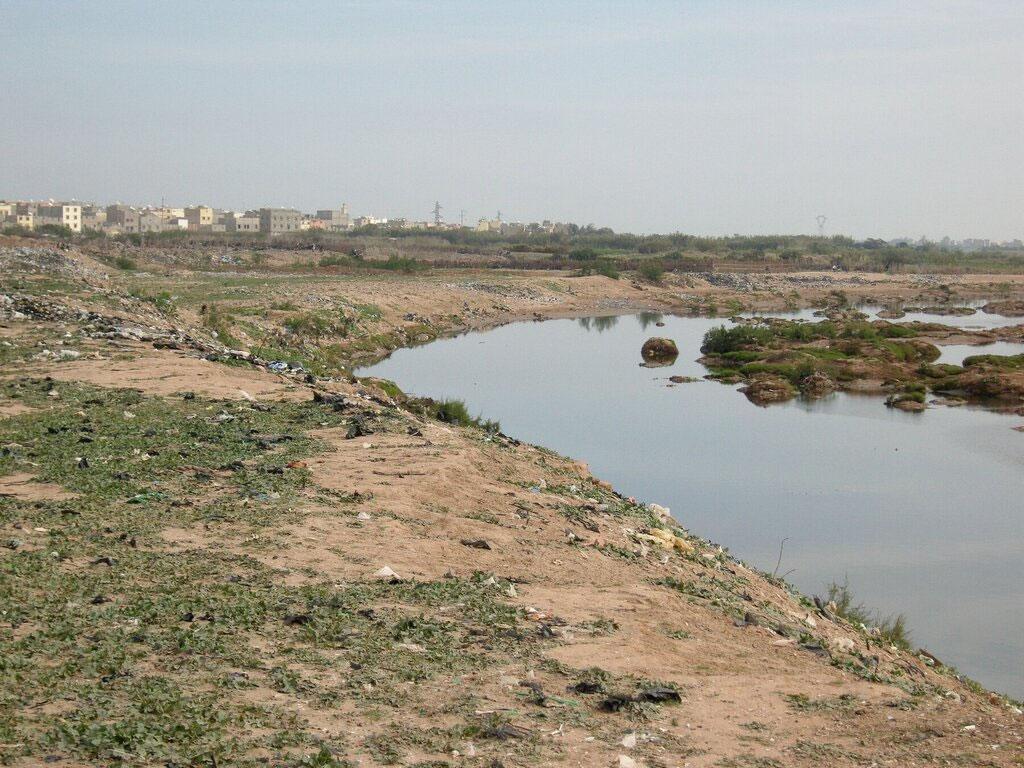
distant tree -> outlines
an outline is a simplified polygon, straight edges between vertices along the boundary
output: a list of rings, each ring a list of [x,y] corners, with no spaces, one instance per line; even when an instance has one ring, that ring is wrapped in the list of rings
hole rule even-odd
[[[894,248],[886,248],[881,253],[883,268],[887,271],[892,272],[897,271],[899,267],[908,261],[907,256],[898,249]]]

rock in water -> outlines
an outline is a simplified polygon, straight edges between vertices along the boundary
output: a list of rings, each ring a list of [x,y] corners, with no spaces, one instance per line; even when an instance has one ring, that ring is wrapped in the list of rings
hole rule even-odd
[[[800,390],[807,398],[819,398],[829,394],[836,390],[837,386],[835,381],[827,374],[819,371],[817,371],[803,378],[800,383]]]
[[[641,353],[645,361],[664,361],[673,360],[678,357],[679,351],[674,341],[670,339],[661,337],[653,337],[644,342]]]
[[[740,392],[744,393],[750,401],[757,405],[762,405],[789,400],[796,395],[796,390],[789,381],[776,376],[769,376],[757,377],[748,385],[741,388]]]

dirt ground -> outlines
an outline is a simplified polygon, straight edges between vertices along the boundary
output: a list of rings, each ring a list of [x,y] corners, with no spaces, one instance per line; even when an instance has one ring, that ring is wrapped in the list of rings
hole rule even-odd
[[[976,687],[922,653],[885,644],[679,528],[688,521],[667,524],[685,543],[665,549],[649,535],[648,511],[617,495],[579,463],[538,448],[426,417],[357,382],[274,373],[257,366],[209,361],[196,349],[155,349],[151,343],[90,337],[79,345],[88,354],[64,361],[27,356],[7,365],[5,379],[44,380],[137,390],[147,397],[178,401],[186,391],[211,401],[211,415],[226,403],[267,405],[311,402],[315,390],[357,402],[375,428],[353,438],[347,423],[311,431],[323,447],[301,462],[311,488],[278,524],[259,530],[238,524],[167,524],[152,548],[168,556],[242,554],[268,567],[282,585],[363,583],[387,566],[404,582],[435,582],[493,573],[496,593],[544,643],[521,656],[493,655],[487,667],[405,683],[412,706],[368,706],[353,698],[314,707],[299,689],[288,692],[261,685],[222,693],[226,700],[272,706],[296,715],[308,731],[352,745],[345,757],[357,765],[604,766],[1012,766],[1024,764],[1024,720],[1019,705]],[[408,326],[428,327],[430,336],[521,319],[646,310],[724,312],[735,303],[763,309],[813,305],[839,289],[851,300],[924,302],[940,293],[966,299],[1024,293],[1024,276],[896,276],[820,273],[711,277],[677,275],[658,286],[600,277],[463,271],[410,276],[256,279],[230,285],[224,304],[267,308],[288,300],[303,308],[374,306],[366,331],[376,336]],[[394,763],[366,746],[386,727],[412,733],[456,722],[466,700],[473,714],[502,713],[529,732],[530,750],[521,749],[518,735],[503,741],[465,738],[446,753],[413,741]],[[600,694],[566,693],[584,670],[598,670],[609,679],[658,681],[678,692],[678,701],[642,707],[634,717],[602,708]],[[71,319],[3,318],[4,338],[40,350],[77,326]],[[54,483],[37,481],[28,466],[0,479],[0,493],[28,502],[75,499],[75,494]],[[205,333],[194,301],[169,318],[129,299],[127,314],[149,326]],[[249,640],[265,670],[280,662],[282,646],[256,632]],[[119,281],[96,275],[103,266],[90,262],[82,285],[113,292]],[[341,662],[315,672],[319,685],[337,685],[350,670]],[[0,400],[2,418],[29,418],[34,408]],[[193,275],[170,273],[155,282],[183,292]],[[333,508],[327,498],[359,498],[359,516]],[[78,757],[55,748],[63,766],[106,762]],[[67,296],[68,305],[99,307],[94,296]],[[17,757],[15,765],[43,765],[44,753]],[[0,532],[5,537],[34,535],[27,524]],[[387,350],[370,344],[357,355],[377,355]]]

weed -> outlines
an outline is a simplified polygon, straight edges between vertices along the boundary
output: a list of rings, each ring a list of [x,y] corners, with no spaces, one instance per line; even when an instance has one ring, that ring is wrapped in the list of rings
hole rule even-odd
[[[834,605],[834,613],[857,627],[863,626],[873,628],[878,637],[887,644],[891,644],[903,649],[909,649],[911,641],[904,614],[887,617],[881,617],[856,600],[847,583],[839,584],[833,581],[828,587],[827,602]]]
[[[446,423],[469,427],[475,427],[491,433],[500,432],[500,422],[484,419],[480,416],[472,417],[469,413],[464,401],[456,399],[448,399],[434,404],[433,411],[435,418]]]

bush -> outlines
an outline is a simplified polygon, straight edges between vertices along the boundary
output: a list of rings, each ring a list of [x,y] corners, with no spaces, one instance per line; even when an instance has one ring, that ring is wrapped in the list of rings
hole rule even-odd
[[[911,641],[905,617],[901,614],[891,617],[880,617],[866,607],[863,603],[855,602],[853,594],[846,583],[840,585],[833,581],[828,587],[828,594],[826,602],[834,603],[834,610],[837,615],[848,621],[856,627],[860,625],[877,628],[881,640],[903,649],[909,649]]]
[[[762,346],[769,343],[773,337],[771,329],[744,325],[738,325],[731,328],[721,326],[710,330],[705,334],[701,348],[701,352],[707,354],[719,354],[736,351],[747,346]]]
[[[486,420],[479,416],[471,417],[463,400],[449,399],[436,403],[434,411],[435,417],[440,421],[461,426],[476,427],[490,433],[496,433],[500,431],[500,422],[491,420]]]
[[[638,272],[643,278],[656,283],[660,282],[665,272],[664,264],[659,259],[649,259],[641,262],[638,268]]]
[[[318,261],[318,266],[322,267],[343,266],[347,266],[351,264],[351,260],[348,256],[340,254],[332,254],[321,257]]]
[[[593,261],[598,258],[598,254],[596,250],[592,248],[587,247],[583,248],[578,248],[570,251],[569,258],[576,261]]]
[[[592,264],[588,264],[582,267],[579,274],[582,276],[588,276],[592,274],[600,275],[614,279],[619,279],[620,274],[614,262],[609,259],[599,259]]]
[[[63,225],[45,224],[35,228],[35,232],[44,235],[52,235],[69,239],[73,237],[75,233],[69,228]]]
[[[392,255],[384,262],[375,262],[371,264],[374,268],[410,273],[425,267],[411,257],[401,257],[396,255]]]
[[[114,261],[114,266],[125,271],[133,271],[137,269],[137,263],[132,258],[125,256],[118,256]]]
[[[795,341],[810,341],[822,338],[836,338],[836,325],[831,321],[826,320],[814,323],[800,322],[795,322],[783,327],[779,334],[783,338]]]

